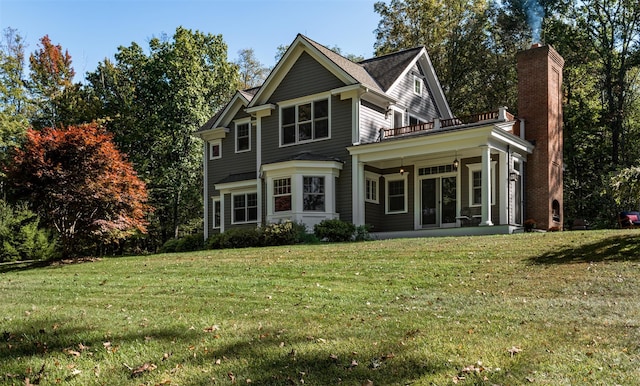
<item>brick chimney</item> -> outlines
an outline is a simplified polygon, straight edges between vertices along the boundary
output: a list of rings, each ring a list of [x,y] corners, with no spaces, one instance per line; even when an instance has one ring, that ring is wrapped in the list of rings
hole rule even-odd
[[[518,93],[518,116],[524,120],[525,138],[535,145],[534,154],[529,155],[526,164],[526,194],[525,219],[534,219],[538,229],[563,228],[563,144],[562,85],[562,72],[564,60],[551,46],[535,44],[530,49],[517,53]]]

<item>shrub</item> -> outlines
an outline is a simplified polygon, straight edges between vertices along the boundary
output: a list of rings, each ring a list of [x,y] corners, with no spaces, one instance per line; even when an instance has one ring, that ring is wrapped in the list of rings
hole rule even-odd
[[[321,240],[325,239],[330,242],[338,242],[351,241],[356,230],[355,226],[351,223],[339,220],[340,219],[335,219],[331,220],[324,220],[314,226],[314,234]]]
[[[204,241],[204,237],[202,233],[196,234],[191,234],[178,239],[171,239],[164,243],[160,249],[160,253],[185,252],[195,251],[203,249],[205,244]]]
[[[261,245],[268,246],[289,245],[298,243],[298,230],[292,222],[285,222],[283,223],[275,223],[264,226],[260,229],[261,233]]]
[[[209,238],[207,242],[207,248],[212,249],[240,248],[261,246],[261,231],[257,228],[233,228],[222,233],[214,235]]]
[[[49,231],[39,227],[39,217],[27,208],[25,204],[20,204],[15,207],[0,199],[0,262],[4,262],[24,260],[47,260],[57,257],[58,253],[58,246],[56,240]]]
[[[371,227],[372,226],[364,224],[366,225],[361,225],[356,227],[355,229],[354,238],[355,241],[368,241],[372,239],[370,232]]]

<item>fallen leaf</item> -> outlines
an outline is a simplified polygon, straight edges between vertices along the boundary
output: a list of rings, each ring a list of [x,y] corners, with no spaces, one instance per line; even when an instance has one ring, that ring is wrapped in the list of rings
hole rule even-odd
[[[374,384],[372,380],[367,379],[367,380],[362,383],[362,386],[374,386]]]
[[[63,352],[64,352],[68,355],[76,357],[80,357],[81,355],[81,353],[77,351],[70,349],[64,349]]]
[[[523,350],[515,346],[513,346],[513,347],[507,350],[510,354],[511,358],[512,357],[521,352]]]
[[[358,363],[354,358],[348,367],[348,369],[350,369],[354,368],[358,366]]]
[[[207,332],[211,332],[218,331],[220,329],[218,325],[213,325],[209,327],[207,327],[202,331]]]
[[[152,371],[156,369],[157,367],[155,364],[145,363],[132,370],[131,375],[132,378],[142,375],[143,373]]]

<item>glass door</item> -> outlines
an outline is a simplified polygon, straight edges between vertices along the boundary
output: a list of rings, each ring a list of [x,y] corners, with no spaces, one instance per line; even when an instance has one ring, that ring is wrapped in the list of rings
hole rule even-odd
[[[422,226],[427,227],[438,226],[437,215],[437,205],[438,199],[437,178],[432,178],[428,179],[423,179],[421,182],[422,202],[421,209]]]
[[[448,224],[450,225],[456,223],[457,201],[456,199],[457,195],[457,179],[454,175],[450,177],[445,177],[441,178],[441,221],[442,225]]]
[[[440,177],[421,179],[421,223],[423,227],[429,227],[452,226],[456,224],[457,198],[457,179],[454,175],[449,177]]]

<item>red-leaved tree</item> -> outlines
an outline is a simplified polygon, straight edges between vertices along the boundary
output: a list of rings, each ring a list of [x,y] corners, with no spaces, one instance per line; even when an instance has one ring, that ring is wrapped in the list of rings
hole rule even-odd
[[[136,174],[131,164],[112,142],[112,136],[95,123],[58,129],[48,128],[41,131],[28,130],[26,142],[21,149],[17,149],[14,158],[7,171],[8,179],[17,193],[29,201],[33,209],[41,215],[45,223],[59,231],[63,252],[67,255],[79,253],[85,248],[99,244],[105,244],[120,240],[138,232],[146,232],[145,214],[151,209],[147,204],[147,192],[145,184]]]

